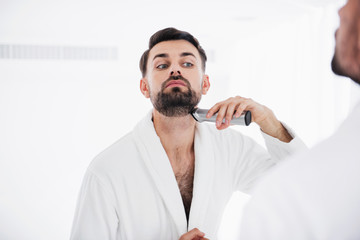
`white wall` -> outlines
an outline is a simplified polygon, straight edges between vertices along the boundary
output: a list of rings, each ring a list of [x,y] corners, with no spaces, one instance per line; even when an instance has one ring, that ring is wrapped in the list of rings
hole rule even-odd
[[[0,59],[0,239],[16,239],[59,240],[68,238],[77,197],[83,175],[92,158],[110,144],[132,129],[136,123],[152,106],[138,91],[140,75],[138,61],[147,44],[150,35],[163,27],[174,26],[191,32],[198,38],[209,55],[208,72],[212,86],[208,95],[204,97],[201,106],[210,107],[218,101],[233,95],[240,95],[250,97],[270,107],[280,119],[291,125],[304,139],[310,147],[332,133],[348,112],[353,103],[358,99],[359,91],[350,81],[334,77],[329,68],[334,45],[333,33],[338,23],[336,15],[337,4],[324,4],[317,6],[280,1],[260,1],[250,4],[243,1],[227,1],[220,3],[213,1],[186,1],[175,4],[170,1],[133,3],[122,1],[26,1],[22,0],[8,1],[2,0],[0,4],[0,45],[33,45],[117,48],[117,58],[108,60],[30,59]],[[262,144],[257,127],[253,125],[249,128],[233,127],[252,136]],[[228,224],[221,228],[226,232]]]

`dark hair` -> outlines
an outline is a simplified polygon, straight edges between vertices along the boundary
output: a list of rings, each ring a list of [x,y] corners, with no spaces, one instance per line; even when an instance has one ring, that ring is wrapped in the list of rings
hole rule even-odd
[[[143,77],[145,77],[147,69],[147,63],[150,50],[157,44],[164,41],[177,40],[185,40],[189,42],[196,47],[200,55],[202,61],[202,65],[203,71],[205,71],[206,61],[207,59],[206,54],[204,50],[200,45],[197,39],[190,34],[190,33],[173,28],[166,28],[164,29],[159,31],[152,35],[149,41],[149,49],[145,51],[141,57],[139,65]]]

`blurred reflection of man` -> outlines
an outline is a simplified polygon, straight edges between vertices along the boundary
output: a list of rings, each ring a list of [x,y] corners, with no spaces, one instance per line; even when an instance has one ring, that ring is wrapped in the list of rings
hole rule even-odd
[[[360,150],[360,102],[332,137],[314,147],[310,152],[302,154],[278,166],[256,187],[252,199],[246,209],[243,218],[239,239],[250,240],[289,240],[305,239],[338,240],[360,239]],[[339,10],[340,26],[336,33],[336,44],[334,57],[332,63],[332,68],[335,74],[349,77],[360,85],[360,0],[349,0],[344,7]]]

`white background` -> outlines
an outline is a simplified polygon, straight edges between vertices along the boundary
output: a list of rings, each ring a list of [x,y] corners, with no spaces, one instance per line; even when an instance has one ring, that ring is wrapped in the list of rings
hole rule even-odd
[[[43,59],[0,58],[0,239],[19,239],[55,240],[68,239],[80,184],[88,164],[99,152],[131,130],[134,126],[151,108],[149,101],[142,96],[139,90],[140,73],[138,66],[140,56],[147,47],[149,37],[157,30],[171,26],[188,31],[197,37],[208,54],[207,72],[210,76],[211,87],[208,95],[203,97],[200,107],[209,108],[218,101],[236,95],[249,97],[271,108],[280,119],[292,127],[310,147],[330,135],[347,115],[360,96],[358,87],[346,79],[334,76],[330,68],[334,45],[334,32],[338,25],[337,10],[343,1],[329,0],[318,1],[302,0],[204,1],[152,1],[138,0],[134,1],[96,0],[87,1],[53,0],[0,0],[0,45],[17,45],[99,47],[116,49],[116,58],[107,60],[95,59]],[[220,234],[223,239],[230,239],[233,233],[232,228],[241,211],[240,207],[245,198],[237,194],[226,213]],[[254,123],[249,127],[234,127],[263,144],[258,127]]]

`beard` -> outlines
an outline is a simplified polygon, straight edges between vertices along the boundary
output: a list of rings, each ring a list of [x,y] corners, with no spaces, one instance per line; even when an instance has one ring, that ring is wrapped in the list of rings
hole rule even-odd
[[[331,67],[333,72],[338,75],[351,78],[356,83],[360,84],[360,73],[357,68],[353,64],[349,64],[350,61],[356,61],[356,54],[358,54],[358,50],[356,46],[353,45],[355,44],[350,44],[346,47],[348,48],[353,47],[350,52],[349,48],[345,54],[341,49],[344,50],[344,45],[340,45],[340,43],[336,42],[335,51],[333,58],[331,62]],[[356,62],[357,66],[359,64]]]
[[[162,84],[161,91],[154,96],[150,93],[150,98],[152,102],[155,109],[160,113],[168,117],[182,117],[188,115],[193,108],[199,103],[201,98],[201,93],[197,94],[191,87],[189,81],[181,76],[172,76],[168,79]],[[179,79],[185,82],[187,86],[187,91],[182,91],[180,87],[173,87],[170,92],[165,92],[165,89],[168,82],[172,80],[179,80]]]
[[[347,69],[340,64],[340,61],[338,56],[335,51],[331,64],[332,71],[336,74],[341,76],[348,77],[358,84],[360,84],[360,75],[350,70],[352,69],[347,68]]]
[[[331,62],[331,67],[333,72],[338,75],[342,76],[346,76],[346,77],[348,76],[346,72],[341,66],[339,62],[339,58],[336,52],[336,51],[335,49],[335,53]]]

